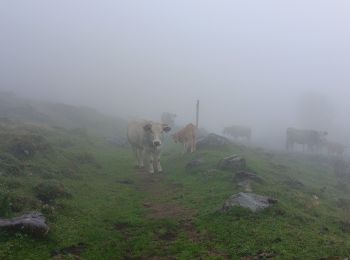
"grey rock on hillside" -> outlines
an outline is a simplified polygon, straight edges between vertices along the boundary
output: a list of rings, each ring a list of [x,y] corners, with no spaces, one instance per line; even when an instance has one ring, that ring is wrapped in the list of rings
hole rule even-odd
[[[218,167],[219,169],[224,170],[228,170],[234,172],[238,171],[239,170],[244,170],[246,167],[246,162],[244,158],[240,157],[237,155],[233,155],[224,158],[219,162]]]
[[[269,197],[258,195],[254,193],[248,193],[240,192],[240,193],[232,195],[230,198],[225,201],[223,206],[222,209],[223,212],[226,212],[232,209],[233,207],[238,206],[249,209],[253,212],[257,212],[269,207],[277,203],[277,200]]]
[[[213,149],[227,147],[228,145],[232,144],[230,140],[225,137],[212,133],[204,137],[199,139],[197,142],[197,149]]]
[[[28,214],[18,217],[10,219],[0,219],[0,230],[3,230],[15,232],[22,232],[37,237],[42,237],[44,236],[48,233],[49,229],[48,225],[45,223],[46,219],[45,218],[42,214],[37,212],[33,212],[33,213]]]

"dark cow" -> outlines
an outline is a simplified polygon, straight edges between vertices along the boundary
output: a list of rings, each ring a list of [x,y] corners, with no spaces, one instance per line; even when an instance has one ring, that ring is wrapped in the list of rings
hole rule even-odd
[[[236,125],[237,126],[233,126],[225,127],[223,130],[223,134],[226,135],[234,137],[236,139],[241,138],[245,138],[248,140],[252,139],[251,138],[251,129],[248,127],[244,126],[240,126]]]
[[[305,145],[307,149],[309,152],[318,151],[321,149],[322,145],[325,141],[325,137],[327,134],[327,132],[322,132],[314,130],[302,130],[294,128],[287,128],[286,135],[286,148],[288,151],[292,151],[294,147],[294,144],[298,144],[302,145],[302,148],[304,152],[305,150]]]

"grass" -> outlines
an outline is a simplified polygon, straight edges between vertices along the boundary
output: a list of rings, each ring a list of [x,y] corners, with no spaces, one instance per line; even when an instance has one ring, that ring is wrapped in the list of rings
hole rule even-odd
[[[0,178],[1,217],[9,217],[33,210],[43,211],[47,217],[51,229],[47,238],[36,239],[24,234],[0,233],[0,259],[72,259],[79,257],[83,259],[168,259],[172,257],[179,259],[239,259],[245,257],[273,257],[277,259],[317,259],[334,256],[344,257],[350,255],[350,234],[344,227],[350,210],[345,204],[339,207],[339,202],[350,200],[350,192],[346,187],[348,179],[339,180],[334,174],[330,160],[321,156],[270,152],[258,149],[235,146],[218,151],[207,150],[183,157],[178,146],[167,144],[162,159],[165,172],[160,175],[151,176],[133,169],[134,161],[128,148],[114,148],[97,137],[64,129],[40,128],[36,130],[51,150],[37,151],[29,158],[13,157],[6,141],[0,153],[8,155],[4,169],[19,165],[20,174],[3,174]],[[256,214],[238,207],[227,213],[218,212],[225,199],[242,189],[235,182],[233,173],[215,169],[219,160],[230,154],[237,154],[246,158],[248,168],[262,178],[262,182],[253,184],[253,192],[274,197],[279,200],[276,206]],[[61,183],[71,196],[56,199],[48,204],[36,197],[35,188],[38,184],[50,180]],[[5,196],[26,198],[31,202],[14,211]],[[19,125],[10,129],[18,129],[18,133],[11,131],[12,135],[27,136],[28,126]],[[198,156],[204,163],[191,169],[186,167],[187,163]],[[340,191],[337,185],[340,180],[346,188]],[[9,133],[4,124],[0,135]]]

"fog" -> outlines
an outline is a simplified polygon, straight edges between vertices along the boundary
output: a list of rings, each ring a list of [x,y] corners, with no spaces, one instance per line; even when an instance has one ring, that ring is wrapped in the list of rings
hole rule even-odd
[[[253,128],[253,139],[264,145],[281,142],[287,126],[321,128],[330,132],[330,138],[350,144],[348,114],[350,107],[348,100],[350,81],[350,30],[349,1],[324,1],[320,0],[298,1],[204,1],[163,1],[107,1],[69,0],[51,1],[29,0],[24,1],[6,0],[0,2],[0,88],[27,97],[71,104],[93,106],[104,112],[120,116],[159,119],[162,111],[176,112],[179,125],[195,119],[195,103],[198,98],[201,104],[200,125],[210,130],[219,132],[225,126],[233,124],[248,125]],[[329,105],[331,116],[327,121],[318,120],[318,125],[301,119],[300,105],[304,97],[309,95],[319,97]]]

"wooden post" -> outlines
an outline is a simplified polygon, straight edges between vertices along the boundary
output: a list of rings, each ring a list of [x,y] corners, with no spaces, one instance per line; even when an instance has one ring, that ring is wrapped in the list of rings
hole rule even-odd
[[[196,126],[194,142],[194,151],[196,151],[197,139],[197,137],[199,133],[198,126],[199,128],[199,100],[197,100],[196,109]]]
[[[199,122],[199,100],[197,100],[196,109],[196,127],[198,130]]]

